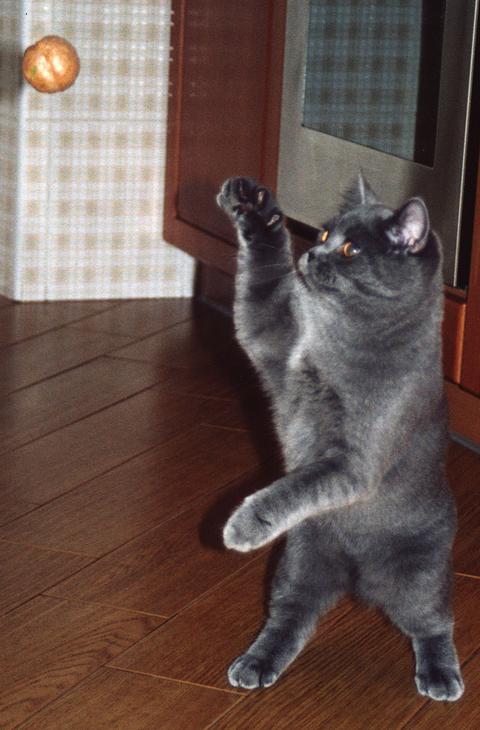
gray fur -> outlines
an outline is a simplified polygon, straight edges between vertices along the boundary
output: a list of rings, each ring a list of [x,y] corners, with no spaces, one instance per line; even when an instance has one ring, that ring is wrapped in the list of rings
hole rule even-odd
[[[417,666],[416,683],[419,692],[434,699],[457,700],[464,688],[452,638],[453,620],[450,609],[451,547],[455,529],[455,509],[445,476],[444,458],[447,439],[447,419],[442,382],[440,329],[442,312],[441,249],[437,238],[430,230],[425,203],[415,197],[396,212],[379,203],[362,175],[348,192],[339,216],[328,224],[328,238],[303,255],[295,268],[283,218],[271,193],[248,178],[232,178],[224,183],[217,200],[236,226],[239,242],[235,313],[236,335],[255,366],[272,403],[274,418],[285,461],[286,475],[246,499],[223,528],[226,547],[249,552],[286,533],[286,547],[272,587],[268,620],[254,643],[229,669],[230,684],[250,688],[271,685],[305,645],[319,617],[347,591],[382,609],[412,641]],[[344,257],[339,251],[347,239],[352,241],[354,256]]]

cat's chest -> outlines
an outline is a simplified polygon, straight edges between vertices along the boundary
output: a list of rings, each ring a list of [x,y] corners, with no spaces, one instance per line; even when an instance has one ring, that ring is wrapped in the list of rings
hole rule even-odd
[[[290,372],[295,372],[302,368],[305,359],[308,352],[309,341],[307,336],[303,335],[297,339],[289,355],[287,366]]]
[[[387,430],[385,423],[389,413],[382,384],[374,377],[369,377],[349,365],[344,353],[339,350],[338,343],[330,343],[311,330],[303,333],[296,341],[289,355],[283,388],[275,393],[274,399],[278,416],[277,423],[280,437],[287,452],[294,461],[309,459],[313,454],[323,451],[329,444],[362,440],[367,435],[375,441],[379,431]]]
[[[319,372],[327,368],[330,355],[330,351],[329,338],[321,328],[315,327],[311,321],[306,320],[292,347],[287,360],[287,369],[291,374],[295,374],[313,366]]]
[[[275,392],[273,399],[277,430],[282,443],[287,465],[292,468],[309,461],[325,451],[332,440],[338,440],[343,430],[343,415],[340,401],[334,389],[330,387],[323,377],[321,370],[311,356],[309,350],[297,344],[297,351],[291,354],[283,388]]]

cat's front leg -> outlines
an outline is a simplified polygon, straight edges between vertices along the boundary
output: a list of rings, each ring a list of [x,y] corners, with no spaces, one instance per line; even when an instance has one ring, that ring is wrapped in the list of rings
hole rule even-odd
[[[289,473],[274,482],[270,485],[247,497],[233,513],[224,527],[223,536],[225,547],[241,552],[247,552],[258,548],[270,542],[315,512],[314,503],[319,486],[318,482],[322,471],[322,466],[313,464]]]
[[[235,177],[225,181],[217,198],[218,205],[228,214],[236,229],[239,245],[235,286],[234,320],[237,338],[249,356],[267,387],[275,388],[282,381],[286,361],[297,336],[297,277],[292,254],[289,235],[284,224],[283,215],[271,191],[247,177]]]
[[[230,517],[225,526],[223,536],[226,547],[242,552],[247,552],[265,545],[304,520],[318,515],[327,510],[342,508],[357,502],[369,500],[374,492],[367,486],[369,480],[359,475],[357,480],[350,471],[347,464],[335,459],[325,459],[315,463],[307,465],[289,473],[274,482],[269,486],[246,498]]]
[[[263,494],[266,490],[262,490],[246,498],[243,502],[231,516],[224,527],[223,535],[224,543],[227,548],[236,550],[240,552],[247,552],[258,548],[273,540],[283,532],[282,521],[278,512],[270,508]]]

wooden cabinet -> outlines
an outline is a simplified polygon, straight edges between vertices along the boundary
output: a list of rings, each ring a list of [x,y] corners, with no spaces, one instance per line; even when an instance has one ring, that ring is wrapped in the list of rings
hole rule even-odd
[[[222,181],[235,174],[250,175],[275,188],[276,178],[282,75],[282,62],[285,7],[283,0],[232,0],[174,0],[172,4],[173,14],[169,113],[164,238],[196,257],[200,261],[232,275],[235,269],[235,243],[230,224],[215,204],[215,197]]]
[[[195,257],[199,261],[198,291],[205,296],[227,301],[233,290],[236,246],[231,226],[216,205],[215,196],[223,179],[238,174],[255,177],[274,189],[276,185],[286,7],[286,0],[172,0],[172,59],[170,75],[164,232],[165,239]],[[452,417],[452,429],[465,437],[480,443],[480,190],[479,186],[473,239],[470,280],[467,292],[445,287],[444,365]]]

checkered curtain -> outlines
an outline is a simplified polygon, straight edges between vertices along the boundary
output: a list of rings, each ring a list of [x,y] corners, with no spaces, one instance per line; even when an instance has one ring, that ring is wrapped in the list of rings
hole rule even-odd
[[[162,230],[170,46],[171,0],[0,0],[0,293],[21,300],[40,300],[188,296],[192,295],[194,259],[163,241]],[[66,37],[77,48],[81,63],[80,75],[73,86],[60,94],[41,94],[26,84],[19,85],[19,51],[50,33]]]

